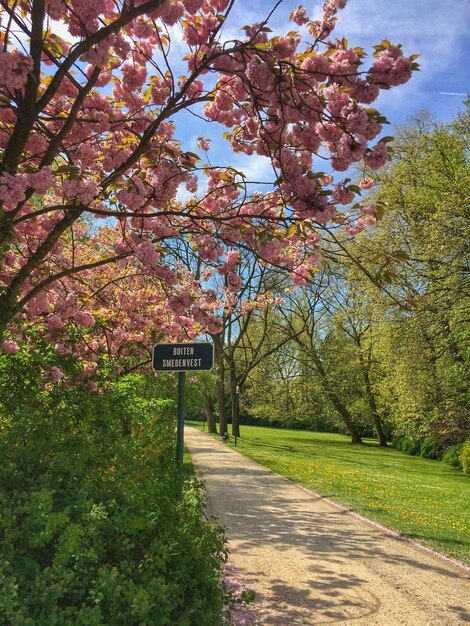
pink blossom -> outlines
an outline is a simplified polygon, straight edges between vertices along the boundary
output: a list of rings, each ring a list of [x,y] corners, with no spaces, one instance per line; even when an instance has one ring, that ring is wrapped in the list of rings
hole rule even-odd
[[[7,354],[16,354],[19,350],[20,349],[18,345],[15,341],[11,340],[4,340],[2,344],[3,351]]]
[[[377,85],[369,83],[361,79],[354,78],[356,79],[353,82],[354,86],[352,88],[350,94],[356,101],[360,103],[369,104],[376,100],[379,94],[379,88]]]
[[[274,81],[275,76],[267,64],[254,60],[248,64],[246,71],[246,76],[255,88],[263,90],[271,89]]]
[[[12,52],[6,51],[0,52],[0,84],[4,85],[10,92],[21,89],[26,83],[28,73],[30,72],[33,66],[32,58],[19,52],[18,50],[13,50]]]
[[[85,327],[90,327],[94,326],[95,322],[93,316],[88,313],[79,311],[79,312],[75,313],[74,318],[75,322],[80,326]]]
[[[61,330],[64,326],[64,322],[59,316],[54,314],[48,317],[46,322],[47,326],[50,331]]]
[[[190,14],[194,14],[201,9],[201,8],[203,4],[204,0],[182,0],[185,10]]]
[[[152,16],[158,17],[166,24],[170,26],[174,25],[184,14],[184,7],[182,3],[178,0],[172,0],[163,3],[157,10],[153,12]]]
[[[371,169],[376,170],[383,166],[387,162],[388,156],[388,152],[386,144],[382,142],[378,142],[371,151],[367,152],[364,156],[364,161]]]
[[[276,263],[279,259],[282,251],[282,243],[277,239],[272,239],[258,247],[258,251],[260,255],[264,260]]]
[[[339,183],[334,187],[333,192],[333,197],[334,201],[338,204],[345,205],[349,204],[354,201],[355,196],[354,192],[346,188],[343,184]]]
[[[217,260],[223,253],[223,249],[219,246],[217,241],[212,237],[206,235],[199,240],[198,252],[201,259],[213,260]]]
[[[40,315],[49,311],[49,300],[48,296],[46,292],[41,292],[33,298],[25,305],[25,309],[26,309],[29,315],[34,316]]]
[[[173,297],[168,300],[168,308],[175,313],[179,315],[184,315],[189,307],[191,306],[192,302],[191,298],[188,293],[184,293]]]
[[[17,205],[25,199],[25,191],[28,185],[28,177],[20,174],[13,175],[5,171],[0,177],[0,201],[3,202],[3,206],[4,210],[9,211],[15,209]]]
[[[377,218],[373,215],[369,214],[371,215],[366,215],[365,217],[358,221],[359,222],[360,221],[365,225],[375,225],[377,222]]]
[[[219,265],[217,269],[220,274],[226,274],[229,272],[233,272],[237,267],[240,255],[238,251],[233,250],[228,252],[227,251],[225,263]]]
[[[196,193],[198,189],[198,180],[196,176],[191,176],[186,183],[186,188],[188,192],[192,193]]]
[[[13,252],[12,251],[8,251],[5,255],[5,260],[6,264],[12,267],[15,263],[17,259],[17,255]]]
[[[323,140],[329,142],[333,142],[338,140],[343,136],[343,131],[337,124],[331,123],[320,123],[320,122],[316,124],[316,131],[319,137]]]
[[[366,190],[370,189],[373,185],[375,180],[369,177],[366,177],[359,182],[359,187],[362,189]]]
[[[65,6],[63,0],[47,0],[46,3],[45,9],[49,16],[54,20],[58,20],[62,18],[64,13]]]
[[[212,140],[204,138],[199,136],[198,141],[198,148],[206,152],[210,149],[211,141]]]
[[[330,63],[327,58],[319,54],[309,55],[304,61],[303,59],[300,68],[305,71],[299,76],[304,80],[312,79],[316,81],[322,81],[326,79],[324,78],[330,74]]]
[[[144,266],[152,268],[156,265],[160,257],[160,255],[155,248],[155,246],[149,241],[145,241],[140,244],[135,250],[135,254],[137,259],[139,259]]]
[[[31,133],[28,139],[26,146],[27,151],[32,155],[37,156],[43,153],[47,147],[47,141],[45,137],[41,134],[37,133]]]
[[[61,354],[61,355],[70,353],[71,351],[71,349],[63,344],[59,342],[54,345],[54,349],[57,354]]]
[[[75,198],[78,201],[84,204],[90,204],[98,194],[98,188],[95,180],[85,177],[81,178],[76,178],[68,179],[63,182],[63,188],[66,196],[71,199]]]
[[[298,286],[305,286],[307,283],[307,278],[309,273],[309,269],[306,264],[301,264],[295,268],[291,274],[291,278],[294,284]]]
[[[308,21],[308,17],[305,9],[301,4],[298,8],[291,12],[290,16],[290,20],[297,24],[297,25],[301,26],[307,23]]]
[[[360,208],[362,214],[370,215],[374,215],[375,216],[377,209],[377,205],[374,203],[370,203],[367,205],[361,203]]]
[[[350,165],[350,161],[346,158],[342,157],[334,156],[331,158],[331,162],[332,168],[339,172],[346,171]]]
[[[241,280],[239,275],[235,272],[232,271],[227,274],[227,288],[229,292],[234,293],[238,291],[240,289],[241,285]]]
[[[56,366],[53,366],[50,371],[50,378],[53,383],[57,383],[58,382],[62,379],[63,375],[63,374],[60,368]]]
[[[374,82],[378,83],[382,83],[393,86],[399,85],[408,81],[411,76],[412,69],[411,66],[411,60],[403,56],[402,50],[397,46],[392,46],[379,53],[377,59],[374,63],[371,69],[371,76]]]
[[[139,90],[143,85],[146,79],[147,75],[147,71],[145,66],[138,65],[132,62],[127,62],[122,65],[123,81],[123,85],[125,89],[132,91]]]
[[[86,376],[90,376],[95,372],[97,368],[97,364],[94,362],[87,362],[84,368],[84,373]]]
[[[167,100],[171,92],[172,88],[172,84],[167,80],[152,79],[152,88],[151,90],[152,102],[157,105],[163,105]]]
[[[328,174],[328,175],[323,177],[320,182],[325,187],[329,185],[333,182],[334,178],[332,174]]]
[[[284,59],[292,57],[295,53],[295,51],[300,42],[300,34],[292,34],[288,37],[280,37],[278,41],[273,45],[273,49],[279,58]]]
[[[211,317],[206,320],[206,328],[208,333],[211,334],[217,334],[221,332],[223,328],[223,323],[221,319],[219,318]]]
[[[53,186],[54,181],[54,177],[50,166],[47,166],[34,173],[28,175],[29,184],[38,194],[43,195]]]

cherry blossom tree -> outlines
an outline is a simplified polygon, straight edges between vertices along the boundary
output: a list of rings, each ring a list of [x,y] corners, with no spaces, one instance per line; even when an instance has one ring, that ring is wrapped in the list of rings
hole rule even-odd
[[[377,139],[386,120],[371,105],[381,91],[408,81],[417,64],[387,40],[376,46],[369,64],[364,50],[333,36],[337,13],[346,0],[326,0],[321,20],[312,20],[301,6],[289,16],[299,30],[275,34],[269,28],[269,15],[259,23],[245,27],[238,38],[228,39],[224,33],[236,0],[1,0],[0,108],[0,326],[4,351],[16,352],[19,329],[39,320],[55,343],[70,344],[70,326],[91,329],[115,351],[132,332],[132,303],[139,301],[168,337],[177,337],[177,323],[193,332],[218,332],[211,302],[218,297],[205,288],[204,265],[217,261],[224,269],[228,292],[236,292],[241,282],[236,270],[236,251],[244,248],[255,253],[261,261],[283,268],[297,285],[305,284],[320,258],[320,229],[339,226],[354,234],[375,221],[374,208],[354,201],[362,189],[341,176],[352,163],[362,160],[374,170],[387,160],[387,141]],[[193,149],[182,141],[191,112],[197,129],[205,123],[224,128],[230,152],[269,157],[274,174],[264,193],[250,186],[250,181],[229,162],[211,165],[209,141],[204,136]],[[188,241],[199,258],[199,272],[191,277],[172,262],[171,248],[178,239]],[[180,57],[175,42],[179,36],[185,46]],[[117,339],[117,324],[130,327]],[[114,334],[103,330],[107,314]],[[128,323],[119,318],[117,311],[127,311]],[[340,208],[352,204],[349,214]]]

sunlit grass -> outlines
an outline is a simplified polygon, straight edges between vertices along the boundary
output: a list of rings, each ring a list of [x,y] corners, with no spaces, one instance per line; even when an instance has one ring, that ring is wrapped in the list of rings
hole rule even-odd
[[[351,445],[348,438],[341,435],[249,426],[242,426],[242,436],[237,443],[237,450],[276,472],[373,520],[461,561],[470,564],[470,478],[440,462],[410,456],[393,449],[380,449],[372,439],[361,446]]]

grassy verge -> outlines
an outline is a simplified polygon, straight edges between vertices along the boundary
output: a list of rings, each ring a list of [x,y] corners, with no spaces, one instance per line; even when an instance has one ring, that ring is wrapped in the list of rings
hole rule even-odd
[[[242,436],[237,443],[236,450],[276,472],[360,513],[369,518],[465,563],[470,564],[470,478],[442,463],[407,455],[396,450],[379,448],[372,440],[361,446],[351,446],[348,438],[340,435],[249,426],[242,426]]]

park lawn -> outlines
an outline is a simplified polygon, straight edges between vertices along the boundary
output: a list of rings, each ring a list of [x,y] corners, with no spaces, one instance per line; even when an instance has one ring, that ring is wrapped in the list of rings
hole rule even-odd
[[[411,456],[390,448],[379,448],[373,440],[366,440],[365,445],[352,445],[348,437],[335,434],[250,426],[242,426],[236,449],[240,452],[272,470],[385,526],[462,562],[470,565],[470,477],[439,462]]]

